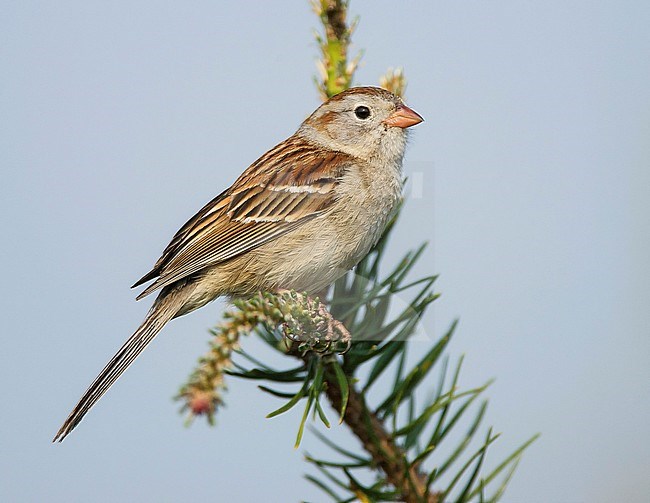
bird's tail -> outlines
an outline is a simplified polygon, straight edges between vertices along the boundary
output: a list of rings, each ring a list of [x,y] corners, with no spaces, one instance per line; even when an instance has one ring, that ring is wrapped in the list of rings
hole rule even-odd
[[[92,383],[67,418],[55,436],[53,442],[60,442],[76,427],[86,414],[132,363],[161,330],[168,321],[175,317],[192,292],[192,287],[163,289],[141,325],[112,358]]]

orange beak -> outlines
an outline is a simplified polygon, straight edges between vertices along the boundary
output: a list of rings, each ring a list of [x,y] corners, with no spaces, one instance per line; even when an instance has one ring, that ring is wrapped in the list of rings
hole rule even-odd
[[[405,105],[402,104],[398,106],[396,110],[386,119],[382,122],[385,124],[392,127],[407,128],[420,123],[425,120],[420,115]]]

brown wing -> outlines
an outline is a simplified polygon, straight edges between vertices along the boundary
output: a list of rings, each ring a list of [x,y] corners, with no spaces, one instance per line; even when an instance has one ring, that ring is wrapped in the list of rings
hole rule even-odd
[[[248,168],[230,188],[209,203],[181,228],[164,251],[152,270],[133,286],[139,285],[154,278],[158,278],[137,297],[139,299],[163,287],[204,269],[240,255],[288,232],[326,211],[336,198],[335,190],[343,172],[350,163],[350,157],[341,153],[327,151],[306,143],[300,138],[294,136],[272,149]]]

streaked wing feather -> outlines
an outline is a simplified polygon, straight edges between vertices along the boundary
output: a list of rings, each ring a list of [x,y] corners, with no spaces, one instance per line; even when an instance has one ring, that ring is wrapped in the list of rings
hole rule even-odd
[[[179,249],[183,247],[185,243],[191,241],[193,236],[211,222],[210,215],[221,211],[229,205],[228,191],[224,191],[208,203],[179,229],[156,262],[152,270],[137,281],[131,288],[139,286],[159,276],[163,267],[169,262]],[[144,292],[137,297],[140,298],[144,296]]]
[[[227,239],[222,235],[197,236],[198,241],[191,247],[185,249],[171,260],[162,270],[158,279],[143,291],[136,299],[140,299],[159,289],[200,271],[206,267],[220,263],[259,246],[289,231],[302,224],[302,220],[290,223],[282,224],[272,222],[231,225],[229,231]],[[240,227],[239,232],[232,232],[236,227]]]
[[[344,154],[326,151],[306,143],[295,136],[271,150],[248,168],[230,188],[207,205],[182,227],[165,250],[151,272],[143,277],[135,286],[158,276],[157,280],[143,291],[137,298],[141,298],[161,288],[209,267],[233,258],[293,230],[297,227],[327,210],[336,198],[335,189],[343,172],[350,163],[350,158]]]

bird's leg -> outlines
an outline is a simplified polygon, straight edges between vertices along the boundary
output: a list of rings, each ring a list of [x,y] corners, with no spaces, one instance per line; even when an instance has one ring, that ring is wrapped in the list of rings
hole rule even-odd
[[[277,295],[290,304],[285,315],[285,322],[281,324],[283,335],[293,342],[298,343],[301,351],[314,351],[319,353],[328,354],[334,352],[341,354],[348,351],[352,342],[350,333],[341,322],[335,319],[328,310],[325,304],[321,303],[318,296],[314,297],[292,291],[282,289],[276,291]],[[327,296],[327,290],[323,290],[322,294]]]

